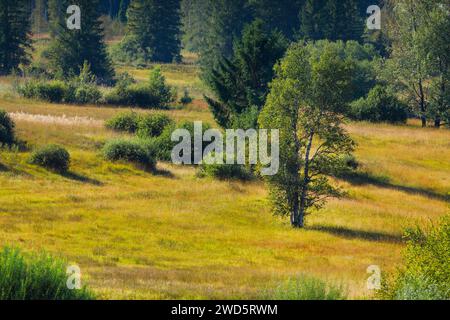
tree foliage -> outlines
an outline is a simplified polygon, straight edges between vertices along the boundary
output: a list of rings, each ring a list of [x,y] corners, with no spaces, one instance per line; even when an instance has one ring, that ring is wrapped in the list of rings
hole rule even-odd
[[[58,75],[65,78],[68,78],[79,75],[85,63],[89,63],[91,72],[95,75],[99,82],[108,83],[112,80],[114,73],[106,48],[103,38],[103,30],[99,19],[100,15],[98,11],[98,0],[52,0],[56,2],[62,1],[60,11],[55,11],[52,23],[54,27],[52,42],[46,54],[49,60],[51,69]],[[81,11],[81,29],[68,30],[65,19],[61,21],[58,17],[66,15],[60,13],[65,13],[69,4],[79,6]]]
[[[306,0],[300,14],[300,22],[301,21],[299,33],[299,37],[309,40],[314,40],[327,39],[332,41],[341,40],[361,40],[364,29],[364,22],[363,17],[360,12],[360,8],[357,0],[343,0],[339,1],[333,0]]]
[[[392,40],[392,46],[391,59],[386,61],[384,79],[397,89],[404,92],[409,103],[413,108],[417,116],[421,118],[423,127],[425,127],[430,116],[438,120],[448,109],[448,62],[449,50],[448,46],[449,40],[448,32],[449,22],[449,13],[444,1],[426,0],[400,0],[387,2],[391,7],[392,17],[389,21],[389,35]]]
[[[271,86],[271,90],[259,119],[260,127],[280,130],[280,170],[277,175],[267,178],[275,213],[291,216],[291,224],[295,227],[304,227],[304,216],[314,208],[321,208],[329,196],[339,196],[341,192],[329,183],[326,174],[340,163],[339,158],[343,155],[350,154],[354,148],[354,143],[341,125],[343,121],[342,113],[351,97],[351,84],[355,66],[350,61],[342,59],[338,54],[339,50],[334,43],[328,43],[317,51],[313,44],[305,45],[297,43],[290,48],[286,56],[276,68],[276,77]]]
[[[210,68],[206,73],[204,78],[217,99],[205,97],[217,122],[224,128],[239,127],[255,128],[258,113],[264,104],[269,90],[268,85],[273,77],[273,66],[283,55],[286,49],[286,40],[280,32],[269,32],[265,30],[262,20],[258,20],[246,27],[240,40],[235,42],[232,59],[222,56],[218,68]],[[239,122],[246,116],[246,123]]]
[[[133,0],[129,6],[127,14],[128,23],[127,28],[127,34],[124,40],[125,43],[131,39],[136,42],[138,48],[134,49],[144,52],[144,58],[147,62],[152,61],[169,63],[180,60],[181,40],[181,29],[180,0]]]
[[[7,0],[0,0],[0,75],[10,74],[13,70],[17,69],[20,65],[29,63],[29,55],[28,50],[31,46],[31,40],[30,36],[31,26],[31,10],[29,2],[26,0],[17,0],[13,1]]]

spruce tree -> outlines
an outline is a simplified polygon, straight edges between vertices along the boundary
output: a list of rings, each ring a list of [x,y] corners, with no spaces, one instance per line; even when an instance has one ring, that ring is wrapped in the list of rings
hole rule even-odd
[[[305,1],[306,0],[279,0],[275,1],[271,0],[248,0],[253,13],[254,18],[263,20],[267,29],[272,30],[276,29],[280,31],[289,39],[293,38],[295,31],[297,31],[300,23],[299,17],[299,13]]]
[[[127,22],[127,18],[126,14],[128,7],[130,3],[130,0],[120,0],[118,16],[119,20],[124,23]]]
[[[174,61],[180,60],[181,42],[181,25],[180,0],[133,0],[130,4],[127,14],[128,22],[127,34],[126,38],[135,40],[139,47],[135,50],[140,50],[147,53],[146,60],[168,63]]]
[[[27,64],[29,61],[29,56],[26,51],[31,47],[30,31],[31,29],[31,11],[30,2],[27,0],[0,0],[0,74],[3,75],[10,74],[13,70],[18,68],[20,64]]]
[[[258,115],[264,103],[269,90],[269,84],[273,77],[273,66],[283,55],[287,47],[287,41],[281,33],[276,31],[269,32],[264,27],[263,20],[258,20],[244,28],[242,39],[235,42],[233,58],[229,59],[222,54],[218,67],[208,69],[204,76],[207,84],[216,98],[205,97],[218,124],[225,128],[255,128]]]
[[[342,40],[346,41],[351,40],[361,41],[364,30],[364,20],[360,10],[361,10],[357,0],[306,0],[304,5],[300,14],[300,21],[301,21],[299,33],[300,37],[309,40],[315,40],[326,39],[334,41],[338,40]]]
[[[98,10],[98,0],[60,0],[61,11],[55,11],[52,17],[58,21],[51,21],[55,27],[52,42],[47,54],[52,71],[61,76],[66,78],[78,75],[86,61],[90,65],[91,71],[101,83],[109,83],[115,74],[107,53],[103,38],[103,31],[100,20],[100,14]],[[66,19],[59,19],[66,12],[68,5],[76,5],[80,7],[81,13],[81,29],[69,30],[66,24]]]
[[[209,16],[205,27],[206,31],[203,41],[203,45],[200,51],[200,63],[204,70],[213,67],[218,67],[220,58],[222,55],[229,58],[233,55],[233,44],[234,40],[240,38],[244,27],[247,23],[251,22],[251,12],[246,0],[210,0]]]

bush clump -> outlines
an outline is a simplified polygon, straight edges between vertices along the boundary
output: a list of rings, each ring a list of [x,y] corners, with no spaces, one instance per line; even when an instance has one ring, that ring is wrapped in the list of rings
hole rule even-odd
[[[353,102],[350,107],[350,117],[359,121],[381,122],[400,123],[406,123],[408,116],[408,107],[400,101],[392,94],[390,94],[384,86],[376,85],[369,93],[367,97],[359,99]]]
[[[187,105],[191,103],[192,103],[193,99],[190,95],[188,90],[185,87],[184,92],[183,96],[180,98],[179,102],[183,105]]]
[[[269,300],[346,300],[347,295],[342,287],[331,284],[311,276],[302,275],[295,278],[292,278],[279,285],[277,288],[267,291],[263,294],[263,298]]]
[[[92,300],[96,298],[93,293],[85,287],[78,289],[70,290],[67,286],[68,275],[66,273],[66,262],[43,253],[39,255],[24,255],[17,249],[13,249],[6,247],[0,251],[0,300]]]
[[[6,111],[2,110],[0,110],[0,145],[4,144],[9,145],[9,146],[13,144],[15,139],[14,135],[14,131],[15,125],[13,121]]]
[[[172,134],[175,130],[180,129],[186,130],[190,133],[191,141],[191,147],[192,163],[194,159],[195,148],[194,139],[194,123],[187,121],[181,123],[178,125],[171,124],[167,126],[159,137],[152,139],[152,143],[153,143],[157,152],[156,156],[158,157],[158,160],[165,161],[171,161],[171,154],[173,149],[179,142],[171,140]],[[211,128],[208,124],[202,124],[202,135]],[[210,142],[202,142],[202,153],[209,143]]]
[[[207,164],[208,160],[213,160],[214,154],[210,154],[202,163],[199,168],[199,177],[210,177],[215,178],[221,180],[240,180],[244,181],[251,180],[253,177],[252,170],[244,165],[234,164],[226,164],[226,156],[222,156],[222,163],[210,163],[215,161],[208,161],[211,162]]]
[[[131,112],[123,112],[116,115],[112,118],[106,121],[106,127],[114,131],[130,133],[132,134],[136,132],[138,129],[140,118],[139,114],[135,112],[129,111]]]
[[[68,87],[63,81],[57,80],[46,81],[42,80],[31,80],[26,82],[22,85],[18,87],[18,92],[25,98],[42,100],[54,103],[58,103],[63,102],[65,97],[69,96]]]
[[[132,140],[119,139],[110,141],[104,146],[103,151],[104,158],[109,161],[124,161],[133,163],[141,165],[146,169],[154,169],[156,166],[156,162],[153,154],[146,148],[137,140]]]
[[[244,166],[235,164],[231,165],[223,164],[202,164],[200,168],[200,176],[206,176],[214,178],[221,180],[242,180],[244,181],[251,180],[252,176],[251,171]]]
[[[450,300],[450,216],[446,216],[442,220],[439,226],[434,226],[427,232],[418,227],[414,229],[410,229],[406,231],[407,247],[404,255],[405,265],[395,273],[387,277],[380,292],[381,298],[393,300]]]
[[[145,83],[129,84],[122,84],[115,87],[105,98],[106,103],[114,105],[131,106],[135,106],[145,108],[165,108],[172,102],[175,100],[175,94],[172,88],[166,84],[165,79],[161,72],[160,68],[154,68],[150,75],[149,81]]]
[[[162,114],[152,114],[146,115],[141,117],[138,124],[137,136],[144,139],[154,137],[159,137],[162,133],[166,127],[174,124],[172,119],[166,115]]]
[[[81,83],[77,80],[73,80],[67,83],[59,80],[52,80],[48,81],[40,80],[31,80],[18,87],[19,94],[26,98],[47,101],[53,103],[60,103],[91,104],[96,104],[100,102],[102,98],[102,93],[94,83]]]
[[[68,151],[62,147],[57,145],[48,145],[44,147],[37,150],[33,152],[29,160],[30,163],[36,165],[58,172],[64,173],[68,171],[70,163],[70,155]]]

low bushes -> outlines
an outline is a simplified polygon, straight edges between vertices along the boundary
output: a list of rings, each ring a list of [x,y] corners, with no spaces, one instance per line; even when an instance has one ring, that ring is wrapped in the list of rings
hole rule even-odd
[[[165,83],[165,78],[163,77],[159,68],[154,68],[150,75],[149,81],[145,83],[131,84],[125,84],[116,86],[110,93],[106,95],[105,100],[107,104],[127,106],[138,106],[144,108],[166,108],[171,102],[175,101],[176,94],[171,87]]]
[[[15,124],[6,111],[2,110],[0,110],[0,145],[4,144],[9,145],[9,146],[13,144],[15,140],[14,132]]]
[[[419,228],[411,229],[406,232],[407,243],[407,247],[404,255],[405,265],[395,273],[387,277],[383,284],[383,288],[379,293],[381,298],[385,299],[400,300],[450,300],[450,216],[446,216],[441,221],[440,225],[434,226],[427,232]]]
[[[140,118],[137,112],[123,112],[116,115],[112,118],[106,121],[106,127],[114,131],[130,133],[135,133],[138,129]]]
[[[324,281],[310,276],[302,275],[295,278],[291,278],[274,289],[266,291],[263,295],[263,299],[272,300],[344,300],[348,297],[342,287],[327,283]]]
[[[149,80],[144,83],[137,83],[127,74],[120,75],[115,87],[104,96],[97,85],[95,77],[91,75],[89,65],[85,64],[79,76],[68,81],[33,79],[27,81],[23,84],[17,86],[17,92],[24,97],[31,99],[37,99],[55,103],[95,104],[104,103],[114,105],[148,108],[165,108],[176,99],[176,93],[175,89],[167,85],[164,77],[161,72],[160,68],[155,67],[150,74]]]
[[[144,139],[159,137],[167,126],[173,126],[174,122],[171,118],[163,114],[140,114],[130,111],[132,112],[124,112],[118,114],[106,122],[106,127],[115,131],[121,132],[132,133],[130,134],[136,133],[139,138]]]
[[[74,81],[66,83],[59,80],[43,81],[45,80],[30,80],[18,87],[18,92],[26,98],[42,100],[54,103],[62,103],[89,104],[96,104],[100,102],[102,98],[102,94],[95,84],[81,83]]]
[[[244,166],[235,164],[231,165],[223,164],[202,164],[199,173],[200,177],[208,176],[209,177],[216,178],[222,180],[242,180],[244,181],[251,180],[252,176],[251,171]]]
[[[173,120],[166,115],[162,114],[152,114],[146,115],[141,117],[138,123],[137,137],[144,138],[159,137],[163,133],[164,129],[170,125],[174,124]]]
[[[18,92],[26,98],[43,100],[54,103],[58,103],[63,102],[65,97],[69,96],[69,89],[67,85],[63,82],[58,80],[47,81],[39,80],[29,80],[25,84],[18,87]]]
[[[104,159],[115,162],[116,161],[124,161],[133,163],[144,166],[144,168],[149,169],[154,169],[156,165],[156,161],[154,159],[154,155],[148,149],[144,148],[142,144],[136,140],[132,140],[119,139],[110,141],[104,146],[103,151]]]
[[[64,173],[68,171],[70,163],[70,155],[66,149],[57,145],[48,145],[44,147],[37,150],[33,152],[29,160],[30,163],[36,165],[41,166],[48,169],[53,170],[57,172]]]
[[[210,177],[215,178],[221,180],[242,180],[244,181],[253,179],[253,175],[251,169],[246,167],[245,165],[233,164],[226,164],[226,158],[227,157],[223,156],[223,164],[219,164],[215,163],[209,164],[207,163],[209,158],[204,159],[199,169],[198,175],[201,177]],[[210,157],[214,157],[214,154],[210,154]]]
[[[94,294],[85,287],[79,290],[75,289],[71,291],[67,286],[67,282],[66,265],[64,261],[57,259],[46,254],[24,256],[18,249],[4,248],[0,252],[0,300],[89,300],[95,298]]]
[[[401,102],[393,95],[387,92],[386,88],[380,85],[377,85],[371,90],[366,98],[362,98],[353,102],[350,107],[350,118],[361,121],[381,122],[400,123],[406,123],[408,116],[408,109],[406,105]]]

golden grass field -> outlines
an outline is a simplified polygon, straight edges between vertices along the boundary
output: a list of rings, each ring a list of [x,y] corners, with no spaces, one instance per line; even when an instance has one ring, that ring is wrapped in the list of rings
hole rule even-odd
[[[401,263],[402,233],[405,227],[434,221],[449,211],[450,187],[450,130],[421,129],[414,121],[402,127],[383,124],[350,123],[346,126],[358,144],[356,156],[366,174],[351,181],[338,181],[349,193],[344,199],[330,201],[324,209],[308,217],[306,230],[293,230],[287,220],[272,215],[266,198],[267,192],[263,182],[240,183],[197,178],[195,167],[181,167],[159,162],[160,174],[150,174],[127,164],[112,164],[101,159],[100,150],[105,141],[118,135],[102,127],[102,122],[123,109],[92,106],[55,105],[22,99],[11,93],[12,78],[0,78],[0,108],[15,114],[18,137],[34,147],[50,143],[62,144],[72,155],[71,173],[63,177],[26,163],[30,152],[0,150],[0,245],[16,245],[27,251],[45,250],[55,255],[59,255],[80,266],[84,279],[102,299],[120,299],[205,299],[258,298],[263,291],[292,276],[307,273],[345,286],[351,298],[370,298],[372,294],[366,288],[367,266],[379,265],[383,271],[393,270]],[[177,120],[200,120],[213,123],[212,117],[201,98],[202,87],[195,66],[180,67],[165,65],[163,70],[169,82],[179,88],[193,88],[197,100],[185,109],[164,111]],[[149,70],[129,70],[137,79],[145,80]]]

